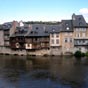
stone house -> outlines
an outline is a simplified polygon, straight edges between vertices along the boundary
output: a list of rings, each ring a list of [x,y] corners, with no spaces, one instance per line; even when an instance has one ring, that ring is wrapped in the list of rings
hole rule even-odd
[[[72,17],[73,25],[74,35],[73,39],[74,37],[74,52],[78,50],[83,51],[81,52],[85,52],[88,51],[88,26],[83,16],[81,15],[77,15],[73,14]]]

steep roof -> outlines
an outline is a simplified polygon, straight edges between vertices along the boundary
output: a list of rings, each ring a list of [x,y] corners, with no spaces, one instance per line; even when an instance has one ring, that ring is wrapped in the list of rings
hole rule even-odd
[[[72,15],[73,27],[88,27],[84,18],[83,15],[76,15],[74,14]]]
[[[29,32],[29,27],[23,27],[25,26],[21,27],[16,27],[16,31],[15,32],[11,37],[16,37],[14,36],[23,37],[27,34],[28,30]]]
[[[5,23],[1,25],[3,30],[9,30],[12,26],[12,22],[8,22],[6,23]]]
[[[47,30],[46,29],[46,25],[42,24],[32,24],[32,28],[30,32],[27,36],[33,37],[34,36],[38,37],[39,36],[48,36],[49,35],[49,31]]]
[[[42,36],[40,37],[45,36],[49,36],[50,33],[55,32],[59,32],[60,30],[59,29],[59,25],[54,25],[40,24],[32,24],[32,29],[28,35],[26,36],[33,37],[38,37]]]
[[[49,26],[50,30],[51,28],[50,33],[59,33],[62,29],[62,28],[61,24],[57,25],[53,25]]]
[[[62,25],[61,23],[62,29],[61,31],[64,32],[72,32],[73,30],[72,20],[62,20]]]

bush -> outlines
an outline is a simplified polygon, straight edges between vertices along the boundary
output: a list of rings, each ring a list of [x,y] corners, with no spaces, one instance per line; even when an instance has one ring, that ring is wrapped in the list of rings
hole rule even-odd
[[[85,53],[81,53],[81,56],[84,57],[85,55]]]
[[[88,52],[86,52],[85,55],[86,56],[88,57]]]
[[[76,51],[74,55],[76,57],[81,57],[81,51]]]

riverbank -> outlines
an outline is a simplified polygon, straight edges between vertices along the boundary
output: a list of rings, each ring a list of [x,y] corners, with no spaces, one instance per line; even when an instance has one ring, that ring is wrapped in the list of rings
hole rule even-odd
[[[23,55],[36,56],[56,56],[69,55],[74,55],[71,53],[63,54],[61,50],[56,50],[52,51],[51,49],[47,49],[37,50],[28,50],[30,51],[26,50],[13,50],[8,47],[0,47],[0,54],[5,55],[18,55],[25,56]]]

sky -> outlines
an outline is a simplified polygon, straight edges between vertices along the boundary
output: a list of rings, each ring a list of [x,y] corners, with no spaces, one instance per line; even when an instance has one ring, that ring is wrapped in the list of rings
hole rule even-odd
[[[20,20],[25,21],[60,21],[64,19],[71,19],[72,14],[74,13],[78,15],[81,14],[85,17],[85,18],[88,23],[88,0],[0,0],[0,23],[9,22],[14,20],[18,21],[22,21]]]

